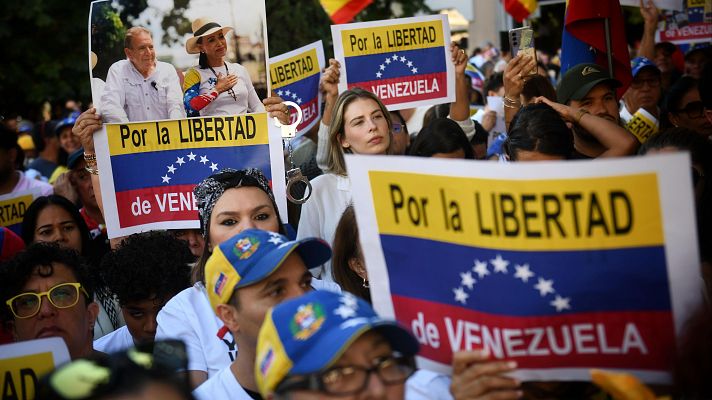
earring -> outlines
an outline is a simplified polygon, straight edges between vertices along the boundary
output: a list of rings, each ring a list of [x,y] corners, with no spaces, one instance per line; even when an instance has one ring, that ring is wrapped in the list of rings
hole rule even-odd
[[[370,286],[368,280],[365,278],[363,278],[363,285],[362,283],[363,288],[370,288]]]
[[[347,148],[351,147],[350,146],[350,144],[348,143],[346,143],[342,145],[342,147]]]

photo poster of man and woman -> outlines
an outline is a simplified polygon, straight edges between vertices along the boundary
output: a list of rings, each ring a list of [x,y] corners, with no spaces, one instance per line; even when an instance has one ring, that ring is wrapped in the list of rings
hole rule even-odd
[[[267,114],[262,100],[271,94],[267,72],[267,27],[264,1],[240,0],[188,0],[182,8],[167,0],[111,0],[91,2],[89,21],[89,61],[93,103],[104,124],[104,128],[93,136],[109,237],[123,236],[152,229],[181,229],[200,228],[193,187],[205,178],[223,169],[259,168],[270,179],[280,213],[286,217],[286,191],[281,130]]]

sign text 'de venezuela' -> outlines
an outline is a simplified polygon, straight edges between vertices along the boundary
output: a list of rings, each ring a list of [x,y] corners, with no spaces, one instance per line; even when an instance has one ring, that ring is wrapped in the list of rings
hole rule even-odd
[[[110,168],[104,168],[100,161],[100,171],[105,208],[109,209],[107,221],[110,236],[138,231],[142,228],[155,229],[160,226],[146,224],[169,223],[162,228],[190,227],[184,224],[198,225],[198,217],[193,190],[194,186],[208,176],[226,168],[260,168],[270,181],[274,173],[270,162],[271,156],[267,113],[230,116],[209,117],[124,124],[106,124],[107,146],[104,151],[108,156]],[[102,147],[97,146],[98,158],[102,155]],[[183,226],[174,224],[183,221]]]
[[[320,72],[324,65],[323,46],[321,40],[311,44],[276,57],[271,58],[269,64],[271,89],[280,97],[286,101],[292,101],[299,105],[303,113],[303,118],[297,129],[297,136],[305,133],[319,121],[321,114],[321,95],[319,88]],[[294,123],[297,117],[296,111],[290,108],[290,123]]]
[[[449,26],[445,15],[429,16],[331,26],[334,43],[335,56],[342,64],[342,77],[339,87],[340,91],[359,86],[376,94],[389,109],[396,109],[449,102],[454,101],[454,71],[447,48],[449,41]]]
[[[486,348],[494,358],[516,360],[521,379],[588,379],[588,368],[607,368],[629,370],[649,382],[666,382],[669,378],[667,368],[675,345],[676,329],[686,309],[676,309],[676,304],[695,304],[694,294],[676,292],[682,286],[694,290],[698,278],[695,243],[689,243],[694,234],[693,214],[681,216],[687,234],[674,238],[665,228],[665,196],[671,195],[654,160],[634,160],[639,163],[649,162],[650,168],[627,168],[623,165],[569,162],[563,174],[548,166],[523,166],[492,165],[493,174],[488,175],[489,165],[480,162],[469,176],[459,176],[443,171],[463,171],[463,167],[439,162],[411,164],[380,168],[374,160],[368,160],[369,171],[363,172],[364,165],[350,161],[348,167],[358,193],[363,182],[368,187],[363,196],[354,197],[360,230],[371,216],[382,258],[366,259],[372,283],[383,272],[391,308],[384,308],[413,331],[423,346],[420,355],[428,364],[447,366],[456,350]],[[688,162],[685,157],[677,157],[678,164]],[[686,170],[677,166],[675,172]]]

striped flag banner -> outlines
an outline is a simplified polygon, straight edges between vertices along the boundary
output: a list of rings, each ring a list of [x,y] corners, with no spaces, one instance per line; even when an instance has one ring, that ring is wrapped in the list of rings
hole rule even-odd
[[[661,156],[581,162],[498,164],[449,160],[347,156],[347,166],[353,187],[355,209],[375,307],[383,316],[394,317],[411,330],[421,343],[420,366],[447,373],[455,351],[486,348],[494,358],[517,361],[516,377],[523,380],[590,380],[590,368],[625,370],[650,383],[670,383],[670,367],[678,335],[687,316],[702,299],[689,162],[686,153]]]
[[[94,136],[108,236],[111,238],[154,229],[187,229],[200,227],[193,189],[203,179],[223,169],[259,168],[270,179],[280,213],[286,217],[286,194],[280,130],[265,112],[232,116],[206,117],[121,124],[106,124],[103,130]]]
[[[269,59],[269,73],[271,88],[282,99],[297,103],[302,108],[303,118],[297,129],[297,135],[302,135],[311,129],[321,118],[321,93],[319,89],[319,82],[322,68],[324,68],[325,61],[322,41],[318,41],[273,58]],[[290,107],[290,123],[295,123],[297,112]]]
[[[373,0],[320,0],[321,5],[334,23],[337,24],[347,23],[353,20],[355,16],[370,4],[371,4]]]
[[[397,110],[407,108],[453,102],[455,98],[454,81],[454,68],[448,49],[450,38],[449,24],[445,15],[427,16],[331,26],[335,57],[342,65],[339,87],[340,93],[356,86],[375,93],[390,110]]]

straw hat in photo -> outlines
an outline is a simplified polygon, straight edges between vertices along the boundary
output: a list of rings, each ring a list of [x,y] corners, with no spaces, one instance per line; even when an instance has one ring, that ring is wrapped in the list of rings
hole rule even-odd
[[[185,46],[188,54],[196,54],[201,53],[197,42],[199,38],[209,35],[221,30],[225,35],[234,29],[231,27],[223,27],[208,17],[202,17],[192,21],[192,31],[194,36],[188,39]]]

